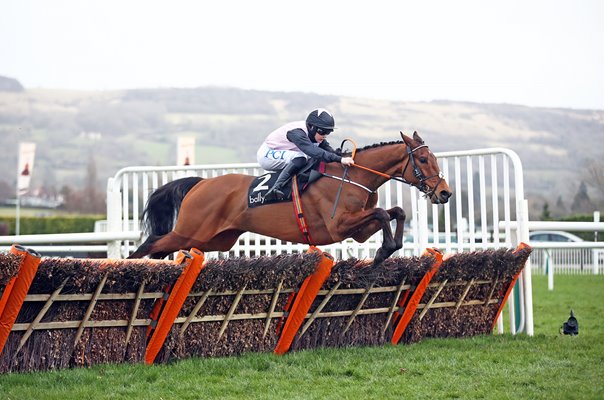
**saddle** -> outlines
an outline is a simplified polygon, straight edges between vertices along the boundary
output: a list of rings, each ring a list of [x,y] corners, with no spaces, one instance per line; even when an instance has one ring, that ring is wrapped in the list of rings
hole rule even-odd
[[[257,177],[252,181],[248,191],[248,208],[254,208],[264,205],[291,201],[292,197],[292,180],[289,180],[282,189],[285,195],[284,199],[264,200],[264,196],[278,178],[281,170],[276,171],[271,171]],[[325,170],[325,163],[319,160],[310,159],[307,163],[296,175],[301,194],[307,189],[310,184],[322,177]]]

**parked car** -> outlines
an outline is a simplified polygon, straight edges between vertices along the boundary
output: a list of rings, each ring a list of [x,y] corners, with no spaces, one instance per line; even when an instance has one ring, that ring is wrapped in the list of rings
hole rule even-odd
[[[529,233],[529,237],[530,241],[541,242],[583,242],[583,239],[573,234],[563,231],[534,231]]]
[[[410,233],[404,236],[404,243],[414,243],[415,239],[413,235]],[[438,236],[439,238],[439,244],[441,244],[446,243],[447,237],[445,233],[444,232],[440,232]],[[456,233],[452,233],[450,234],[451,240],[450,238],[451,243],[457,243],[457,235]],[[430,243],[434,243],[434,234],[431,232],[429,232],[428,237],[428,242]]]
[[[556,243],[567,242],[585,242],[585,240],[571,233],[563,231],[534,231],[529,233],[529,238],[531,242],[547,242],[552,248],[548,250],[550,256],[556,264],[578,264],[582,270],[585,264],[590,265],[595,256],[599,264],[604,264],[604,252],[599,250],[584,248],[564,249],[556,248]],[[531,257],[534,263],[541,264],[542,250],[537,250]]]

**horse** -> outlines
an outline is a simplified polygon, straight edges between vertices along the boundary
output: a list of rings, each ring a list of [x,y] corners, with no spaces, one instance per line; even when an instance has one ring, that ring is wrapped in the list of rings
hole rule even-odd
[[[381,228],[384,240],[372,263],[377,266],[396,251],[403,247],[403,234],[406,214],[399,205],[388,209],[376,208],[378,198],[377,189],[391,178],[416,187],[434,204],[445,204],[453,193],[441,172],[436,158],[416,131],[411,138],[401,132],[402,140],[366,146],[353,153],[355,164],[347,169],[339,163],[325,164],[325,175],[312,184],[301,194],[301,201],[304,206],[304,217],[315,245],[327,245],[350,238],[363,243]],[[150,236],[129,258],[163,258],[181,249],[194,247],[204,252],[230,250],[242,233],[248,231],[294,243],[309,243],[299,226],[290,201],[248,208],[248,189],[255,177],[241,174],[227,174],[213,178],[187,177],[167,183],[152,193],[142,214],[143,224]],[[394,233],[389,222],[393,220],[397,221]]]

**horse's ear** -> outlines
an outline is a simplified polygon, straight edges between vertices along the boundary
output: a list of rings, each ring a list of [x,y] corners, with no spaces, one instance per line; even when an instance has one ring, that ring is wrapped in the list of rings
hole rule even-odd
[[[418,131],[414,131],[413,138],[416,141],[423,145],[424,143],[423,139],[421,138],[417,132]]]
[[[410,145],[410,144],[412,140],[409,136],[405,135],[401,130],[400,133],[400,134],[402,138],[406,145]]]

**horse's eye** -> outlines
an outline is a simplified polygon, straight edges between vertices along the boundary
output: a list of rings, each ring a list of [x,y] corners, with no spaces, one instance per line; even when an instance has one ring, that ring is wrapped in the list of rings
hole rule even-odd
[[[425,157],[420,157],[420,162],[424,164],[428,163],[427,162],[427,158]]]

